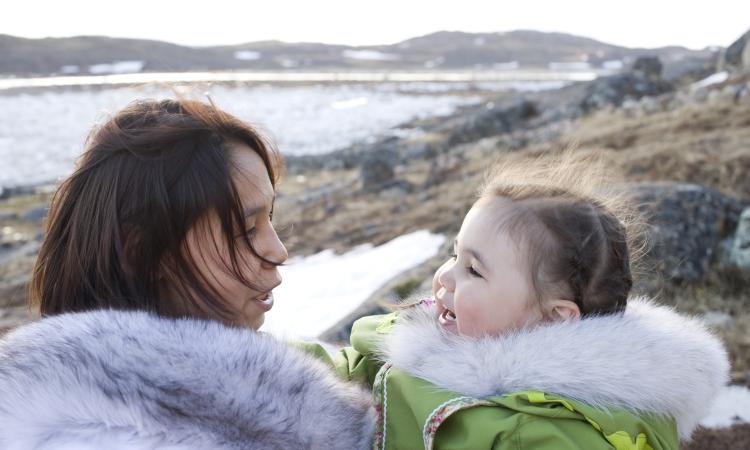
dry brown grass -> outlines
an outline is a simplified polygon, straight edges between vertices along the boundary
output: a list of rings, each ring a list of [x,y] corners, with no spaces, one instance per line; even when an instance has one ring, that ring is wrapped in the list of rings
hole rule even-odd
[[[750,200],[750,103],[746,96],[744,103],[738,104],[726,102],[706,103],[698,105],[688,105],[679,109],[635,117],[624,117],[618,112],[601,112],[578,122],[573,131],[562,139],[577,143],[581,149],[596,150],[611,156],[632,181],[661,181],[665,180],[695,182]]]

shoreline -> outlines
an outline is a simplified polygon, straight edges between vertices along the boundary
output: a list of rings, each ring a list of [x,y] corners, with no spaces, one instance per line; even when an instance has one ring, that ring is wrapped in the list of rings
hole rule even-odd
[[[182,84],[222,84],[245,83],[296,84],[308,84],[329,83],[338,84],[361,83],[460,82],[498,82],[589,81],[601,76],[612,75],[617,71],[602,69],[593,69],[577,71],[562,71],[547,69],[519,69],[513,70],[401,71],[278,71],[154,72],[149,72],[122,74],[12,78],[0,78],[0,93],[18,89],[45,88],[50,89],[72,87],[138,86],[152,84],[160,85],[165,83]]]

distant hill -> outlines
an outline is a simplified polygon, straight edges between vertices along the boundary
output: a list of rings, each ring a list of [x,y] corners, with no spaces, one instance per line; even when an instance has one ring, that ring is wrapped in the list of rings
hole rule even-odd
[[[529,69],[612,68],[628,64],[637,56],[646,54],[660,56],[668,71],[671,65],[703,64],[715,57],[710,50],[695,51],[680,47],[667,47],[651,49],[635,49],[611,45],[592,39],[566,34],[520,30],[504,33],[468,33],[443,31],[411,39],[392,45],[358,47],[312,43],[287,43],[276,41],[254,42],[231,46],[189,47],[159,41],[88,36],[64,38],[29,39],[0,34],[0,76],[42,76],[64,74],[91,74],[140,71],[153,72],[235,70],[392,70]]]

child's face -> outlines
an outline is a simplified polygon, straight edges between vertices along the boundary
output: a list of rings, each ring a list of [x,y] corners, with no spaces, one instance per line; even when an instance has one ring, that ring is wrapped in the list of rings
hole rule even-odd
[[[535,304],[529,282],[529,274],[519,249],[508,234],[502,231],[498,232],[496,224],[502,213],[503,204],[501,199],[493,199],[476,204],[466,216],[456,240],[454,251],[455,256],[438,269],[433,280],[433,290],[440,314],[438,320],[443,327],[452,332],[468,336],[497,335],[541,321],[542,316]]]

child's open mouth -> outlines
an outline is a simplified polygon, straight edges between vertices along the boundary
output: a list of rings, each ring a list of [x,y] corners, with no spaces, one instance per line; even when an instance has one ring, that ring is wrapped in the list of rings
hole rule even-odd
[[[439,323],[445,328],[451,331],[455,332],[457,331],[456,316],[454,312],[448,309],[444,309],[440,315],[438,319]]]

